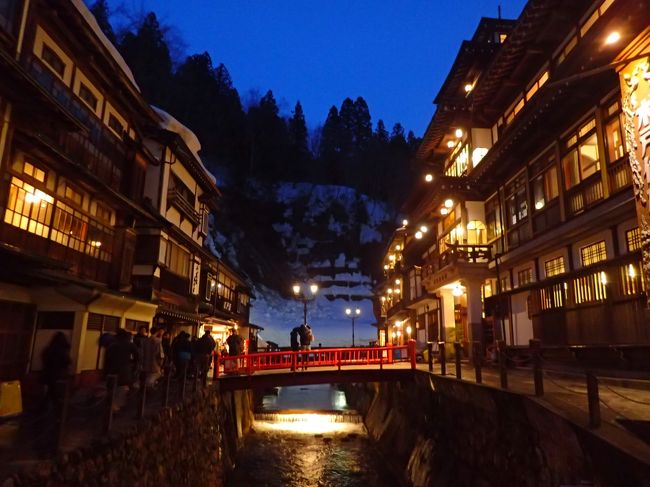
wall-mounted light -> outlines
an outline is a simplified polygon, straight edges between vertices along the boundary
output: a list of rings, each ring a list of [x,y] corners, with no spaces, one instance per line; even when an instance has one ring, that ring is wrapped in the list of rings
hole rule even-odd
[[[453,148],[456,144],[453,140],[449,140],[447,143],[447,147],[449,148]]]
[[[381,296],[381,301],[384,302],[386,301],[386,297],[385,296]]]
[[[388,288],[387,291],[387,292],[389,295],[393,293],[393,289],[392,288]]]
[[[417,231],[414,236],[415,236],[416,239],[422,239],[423,235],[424,234],[420,231]]]
[[[396,252],[397,251],[400,251],[401,249],[401,247],[398,243],[395,247]]]
[[[402,222],[402,224],[405,228],[408,224],[408,220],[407,219],[403,219]]]
[[[384,270],[388,270],[389,269],[389,265],[387,264],[384,265]]]
[[[464,86],[464,89],[467,94],[468,93],[472,91],[473,87],[473,85],[469,83]]]
[[[450,211],[446,208],[444,207],[440,209],[441,216],[442,214],[443,216],[448,214],[449,212]]]
[[[388,257],[391,262],[393,262],[397,259],[396,258],[394,254],[390,254]]]
[[[428,231],[428,227],[426,225],[422,225],[420,228],[420,231],[423,233],[427,233]]]
[[[400,285],[401,284],[401,280],[398,278],[399,279],[395,279],[395,283],[396,285]]]
[[[432,182],[433,180],[433,175],[429,173],[427,174],[426,174],[424,179],[425,179],[426,182]]]
[[[457,284],[454,287],[452,290],[452,295],[456,297],[459,297],[463,295],[463,290],[461,286]]]
[[[444,206],[448,209],[450,209],[453,207],[454,203],[452,199],[446,199],[444,202]]]
[[[621,38],[621,36],[619,32],[618,31],[614,31],[609,34],[605,40],[605,44],[608,45],[614,44],[618,42]]]
[[[463,135],[463,130],[459,128],[455,130],[455,136],[460,139]]]

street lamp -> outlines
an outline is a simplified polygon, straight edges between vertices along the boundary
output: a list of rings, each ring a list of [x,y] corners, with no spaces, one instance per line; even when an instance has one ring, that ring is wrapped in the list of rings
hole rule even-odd
[[[307,285],[312,296],[308,296],[307,293],[302,291],[302,286],[299,284],[294,284],[292,288],[295,297],[303,303],[303,324],[306,325],[307,323],[307,302],[314,300],[318,291],[318,285],[314,283]]]
[[[355,308],[354,310],[350,308],[346,308],[345,310],[345,314],[351,319],[352,325],[352,347],[356,346],[355,345],[355,334],[354,327],[355,319],[361,314],[361,310],[359,308]]]

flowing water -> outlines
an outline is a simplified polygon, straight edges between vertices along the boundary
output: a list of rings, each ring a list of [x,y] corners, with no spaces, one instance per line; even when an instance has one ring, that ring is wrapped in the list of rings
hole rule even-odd
[[[236,467],[226,483],[228,487],[266,486],[272,487],[391,487],[397,485],[390,477],[370,441],[360,418],[355,412],[348,409],[344,393],[329,385],[315,385],[280,388],[277,394],[265,396],[261,409],[256,415],[253,432],[246,438],[244,447],[238,457]]]

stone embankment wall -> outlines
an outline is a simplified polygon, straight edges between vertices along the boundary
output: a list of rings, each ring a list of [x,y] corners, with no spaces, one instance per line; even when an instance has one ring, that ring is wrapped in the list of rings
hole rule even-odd
[[[369,433],[398,478],[402,479],[405,485],[422,486],[529,486],[533,487],[585,485],[604,486],[650,486],[650,471],[647,465],[611,446],[592,432],[576,425],[531,399],[514,393],[438,377],[417,371],[414,381],[407,384],[391,383],[371,383],[350,385],[347,390],[349,402],[362,414]]]
[[[243,437],[250,429],[252,422],[252,394],[248,391],[225,392],[221,393],[210,387],[177,407],[161,410],[158,414],[144,419],[130,432],[105,438],[88,447],[62,454],[53,462],[46,462],[19,475],[12,485],[27,486],[70,487],[74,486],[149,487],[208,486],[213,487],[223,485],[224,475],[233,468],[235,454]]]

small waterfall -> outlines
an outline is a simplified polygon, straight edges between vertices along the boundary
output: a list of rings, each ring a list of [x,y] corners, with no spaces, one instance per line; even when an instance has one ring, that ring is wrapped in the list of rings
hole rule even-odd
[[[261,431],[271,431],[288,432],[302,434],[338,434],[357,435],[366,433],[362,418],[356,411],[313,411],[305,410],[281,411],[272,411],[258,412],[254,414],[254,429]]]

